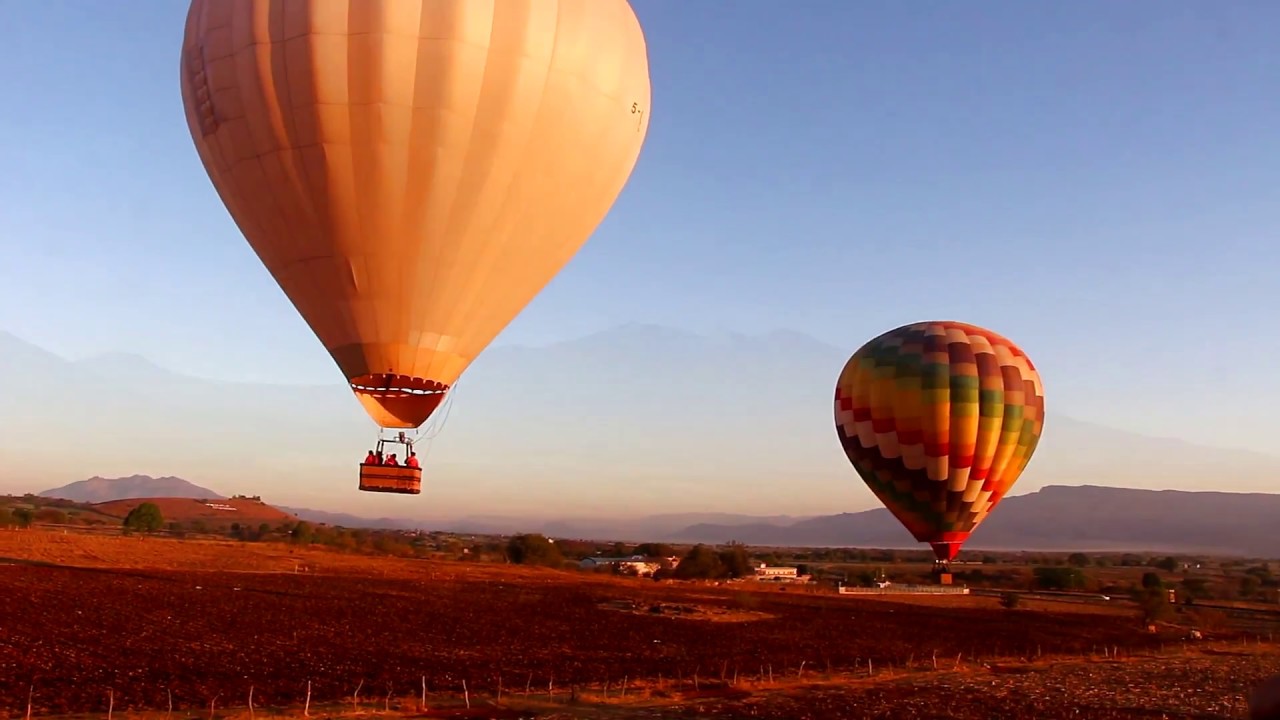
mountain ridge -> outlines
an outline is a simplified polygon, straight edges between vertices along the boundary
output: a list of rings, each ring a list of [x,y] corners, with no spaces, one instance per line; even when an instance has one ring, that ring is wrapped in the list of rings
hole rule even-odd
[[[375,434],[359,405],[340,381],[320,386],[224,382],[176,374],[133,353],[109,353],[85,360],[67,361],[8,333],[0,333],[0,491],[92,475],[123,476],[148,467],[152,475],[193,477],[226,493],[269,494],[283,506],[345,512],[357,517],[419,522],[464,521],[478,528],[491,527],[490,517],[518,518],[530,528],[549,519],[617,517],[710,509],[738,515],[811,517],[875,507],[876,501],[849,466],[832,429],[830,388],[849,353],[804,334],[782,329],[755,335],[729,333],[712,336],[656,325],[632,324],[542,346],[497,345],[480,356],[461,382],[440,436],[419,446],[426,474],[422,496],[393,497],[356,491],[356,466]],[[1239,490],[1269,491],[1278,457],[1120,431],[1058,413],[1051,406],[1042,443],[1014,493],[1060,483],[1192,489],[1213,482]],[[73,453],[50,427],[63,427],[72,419],[79,433]],[[595,533],[609,528],[568,520],[558,530]],[[641,531],[619,520],[611,529],[628,534]]]
[[[35,493],[41,497],[65,499],[85,503],[98,503],[140,498],[162,497],[166,498],[225,499],[226,496],[178,477],[172,476],[152,477],[147,475],[136,474],[127,477],[109,478],[97,476]]]
[[[1082,485],[1053,485],[1020,495],[1010,495],[974,533],[965,550],[1092,551],[1148,551],[1264,557],[1280,556],[1280,543],[1274,538],[1272,518],[1280,513],[1280,494],[1213,491],[1154,490]],[[885,508],[810,517],[737,515],[729,513],[671,513],[625,518],[568,517],[539,520],[489,516],[461,517],[429,521],[390,517],[370,518],[349,514],[274,504],[274,509],[311,522],[376,529],[430,529],[464,533],[505,535],[536,531],[554,537],[631,542],[654,541],[721,544],[732,540],[756,546],[916,548],[921,547]],[[66,489],[90,487],[97,498],[115,488],[122,493],[145,493],[94,501],[98,503],[159,496],[149,492],[156,487],[186,486],[201,499],[214,499],[212,492],[177,477],[153,478],[138,475],[116,479],[97,477],[38,493],[43,497],[67,497]]]
[[[1028,493],[1006,497],[964,545],[967,550],[1114,551],[1151,551],[1280,557],[1280,543],[1274,534],[1274,518],[1280,511],[1280,493],[1158,490],[1080,485],[1074,486],[1052,485]],[[680,539],[686,542],[723,542],[731,538],[755,545],[914,547],[919,545],[885,508],[813,518],[787,527],[700,525],[689,527]]]

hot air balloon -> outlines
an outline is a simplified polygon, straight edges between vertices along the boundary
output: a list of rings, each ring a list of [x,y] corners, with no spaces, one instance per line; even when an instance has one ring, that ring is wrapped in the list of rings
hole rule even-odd
[[[949,582],[948,567],[968,537],[1010,490],[1030,460],[1040,438],[1044,419],[1044,398],[1041,380],[1029,357],[1009,339],[989,330],[958,321],[908,323],[870,340],[853,354],[839,375],[835,392],[835,422],[838,438],[855,470],[876,496],[919,542],[929,543],[936,555],[935,571]]]
[[[572,258],[607,214],[636,164],[649,124],[650,83],[644,34],[627,0],[191,0],[181,54],[181,88],[188,125],[205,170],[244,237],[336,363],[368,415],[380,428],[402,430],[388,441],[412,447],[403,431],[421,427],[432,416],[466,368]],[[361,490],[417,494],[422,480],[419,469],[362,465]]]

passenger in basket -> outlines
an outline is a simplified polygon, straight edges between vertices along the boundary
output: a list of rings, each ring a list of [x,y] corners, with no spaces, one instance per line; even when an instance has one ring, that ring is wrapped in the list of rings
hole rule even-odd
[[[395,453],[391,453],[393,454],[388,455],[385,461],[384,460],[384,465],[389,466],[397,466],[398,464]]]
[[[374,465],[379,464],[378,458],[376,454],[373,450],[370,450],[362,464],[369,465]]]
[[[408,456],[405,461],[405,466],[411,468],[419,468],[420,466],[419,462],[416,457],[416,453],[411,450]]]

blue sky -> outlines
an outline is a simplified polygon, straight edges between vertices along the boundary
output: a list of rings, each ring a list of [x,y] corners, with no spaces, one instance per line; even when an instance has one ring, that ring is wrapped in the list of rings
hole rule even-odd
[[[649,41],[654,98],[648,141],[629,185],[588,247],[497,342],[547,343],[635,320],[703,331],[763,332],[788,327],[852,350],[878,332],[912,320],[947,317],[988,325],[1024,345],[1046,377],[1050,409],[1143,432],[1270,450],[1271,407],[1280,399],[1280,336],[1273,311],[1280,303],[1280,139],[1280,54],[1273,43],[1280,5],[1263,2],[918,2],[634,0]],[[231,224],[198,161],[181,112],[177,68],[185,0],[0,2],[0,184],[0,328],[71,358],[124,349],[179,371],[217,378],[341,384],[339,373]]]

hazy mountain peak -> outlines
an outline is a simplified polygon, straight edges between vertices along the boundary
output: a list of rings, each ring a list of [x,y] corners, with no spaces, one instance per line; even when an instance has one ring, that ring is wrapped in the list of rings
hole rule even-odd
[[[219,493],[174,476],[154,477],[136,474],[127,477],[109,478],[98,476],[39,492],[39,496],[62,498],[78,502],[95,503],[136,498],[151,498],[155,497],[209,499],[225,497]]]
[[[707,338],[694,332],[662,325],[636,322],[607,328],[575,339],[565,340],[549,347],[554,348],[592,348],[599,349],[623,346],[629,347],[644,346],[660,349],[671,344],[686,345],[705,343]]]
[[[158,365],[150,360],[138,354],[125,352],[110,352],[95,355],[76,361],[75,364],[99,373],[143,379],[153,378],[161,376],[174,377],[183,377]],[[184,378],[194,381],[196,378]]]
[[[43,367],[47,370],[58,365],[65,364],[65,360],[55,354],[26,341],[8,332],[0,330],[0,371],[9,372],[22,371],[39,366]]]

